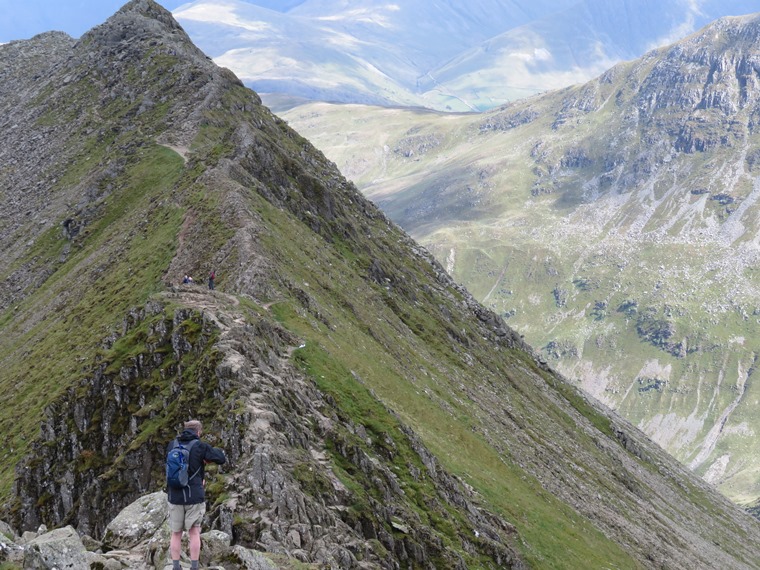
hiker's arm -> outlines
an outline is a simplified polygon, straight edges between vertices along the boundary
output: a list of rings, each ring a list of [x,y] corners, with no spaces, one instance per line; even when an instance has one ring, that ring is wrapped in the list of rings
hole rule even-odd
[[[219,448],[215,448],[210,445],[206,446],[206,452],[203,460],[207,463],[212,462],[218,464],[224,464],[226,461],[226,457],[223,450]]]

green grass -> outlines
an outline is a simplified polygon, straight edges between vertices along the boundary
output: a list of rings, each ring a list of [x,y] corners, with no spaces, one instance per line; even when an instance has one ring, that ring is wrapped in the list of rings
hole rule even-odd
[[[310,297],[310,310],[286,300],[271,306],[272,314],[307,344],[293,355],[319,388],[334,399],[339,414],[367,430],[373,442],[383,441],[383,434],[391,434],[396,450],[406,445],[388,408],[393,409],[401,421],[411,427],[449,472],[459,476],[476,490],[484,503],[516,527],[520,541],[515,545],[533,568],[575,568],[585,565],[596,567],[638,568],[637,564],[617,545],[603,536],[588,520],[546,492],[536,480],[515,464],[506,451],[500,454],[481,434],[484,417],[456,380],[466,375],[461,358],[452,354],[452,342],[440,334],[448,328],[464,339],[477,335],[466,322],[444,322],[437,310],[430,309],[425,291],[406,292],[417,299],[410,302],[400,290],[389,296],[381,286],[357,296],[364,289],[354,277],[367,261],[363,255],[334,255],[331,248],[321,247],[319,236],[289,228],[290,241],[269,244],[281,254],[292,282],[299,284]],[[503,382],[500,390],[525,389],[517,379],[533,366],[516,354],[497,356],[474,342],[466,349],[474,358],[498,369],[486,382]],[[257,207],[273,237],[288,224],[282,212],[262,203]],[[362,499],[364,486],[350,483],[354,473],[336,457],[335,461],[346,485],[357,497],[359,511],[372,499],[371,495]],[[610,433],[610,426],[570,390],[566,395],[604,433]],[[560,428],[575,434],[575,421],[545,402],[541,414],[550,414]],[[406,484],[426,497],[434,491],[420,488],[407,480]],[[412,273],[426,271],[420,264],[405,269]],[[438,531],[447,536],[448,524],[441,522]],[[368,257],[381,259],[382,254],[376,251]]]
[[[13,434],[10,441],[10,459],[0,467],[0,495],[8,496],[13,475],[12,466],[26,453],[28,444],[35,436],[45,407],[68,387],[76,383],[93,362],[98,352],[98,343],[118,326],[128,309],[143,302],[152,294],[162,289],[161,278],[173,255],[176,237],[182,218],[182,210],[156,197],[169,193],[182,171],[182,160],[166,148],[154,147],[147,150],[143,160],[127,170],[119,192],[114,192],[103,207],[103,215],[89,226],[85,236],[73,246],[70,254],[32,295],[8,311],[14,320],[3,314],[5,340],[0,348],[10,361],[0,381],[2,406],[17,412],[0,418],[0,428]],[[43,235],[37,250],[40,258],[46,250],[50,260],[57,259],[64,239],[52,229]],[[21,322],[34,323],[27,331],[16,330]],[[34,314],[43,317],[35,322]]]
[[[730,267],[742,258],[736,252],[757,234],[757,222],[748,214],[740,220],[745,231],[730,248],[704,237],[713,222],[726,223],[730,212],[752,193],[752,178],[740,175],[729,189],[729,171],[742,156],[738,148],[757,148],[757,135],[747,132],[741,115],[729,129],[730,147],[720,143],[713,151],[678,154],[662,165],[666,153],[650,148],[657,124],[670,129],[685,117],[674,116],[672,109],[660,109],[633,128],[625,119],[625,110],[639,98],[641,82],[646,80],[657,59],[620,65],[609,81],[539,96],[487,115],[453,116],[404,110],[316,104],[296,108],[282,116],[312,141],[395,220],[438,257],[459,281],[539,349],[553,342],[570,343],[578,352],[551,363],[659,440],[669,452],[682,459],[693,457],[718,415],[707,407],[714,393],[717,406],[724,410],[731,400],[730,390],[758,347],[759,326],[756,299],[760,281],[750,267]],[[743,502],[760,491],[753,481],[760,465],[759,454],[730,429],[721,435],[740,451],[743,474],[734,474],[719,483],[726,494]],[[613,311],[628,298],[655,309],[661,322],[674,325],[674,347],[637,334],[636,320]],[[649,367],[669,370],[669,385],[659,399],[637,394],[637,380]],[[488,119],[529,109],[538,115],[532,122],[508,130],[481,132],[478,127]],[[737,431],[760,429],[751,413],[753,397],[743,400],[729,421]],[[436,146],[408,157],[393,151],[416,137],[428,137]],[[580,149],[591,159],[593,165],[578,169],[558,166],[568,151]],[[714,136],[718,126],[691,122],[698,134]],[[737,201],[729,207],[709,198],[726,191]],[[553,289],[568,291],[567,305],[556,307]],[[665,415],[677,417],[662,434],[658,423]],[[551,191],[548,195],[531,196],[535,182]],[[589,112],[572,107],[573,98],[583,99]],[[674,353],[682,340],[690,350],[684,357]],[[709,418],[695,433],[693,417]],[[607,303],[607,315],[593,311],[597,303]],[[573,282],[592,282],[593,288],[581,291]],[[743,355],[720,362],[723,353]],[[703,469],[720,456],[711,454]],[[672,316],[664,317],[667,307],[676,309]],[[559,114],[566,122],[552,126]]]
[[[368,386],[382,400],[391,402],[393,407],[415,430],[448,471],[461,476],[481,494],[485,502],[516,526],[523,543],[531,546],[523,552],[533,568],[577,568],[585,563],[597,567],[612,563],[621,569],[638,567],[619,547],[610,542],[581,516],[543,490],[537,482],[505,457],[500,455],[477,434],[465,410],[458,414],[449,414],[432,404],[404,378],[391,373],[379,362],[381,355],[368,350],[358,354],[349,350],[347,345],[331,345],[330,351],[318,345],[313,333],[307,340],[306,347],[295,352],[295,359],[314,379],[320,389],[334,398],[338,409],[353,422],[364,426],[373,441],[382,441],[385,434],[393,434],[396,450],[402,447],[397,422],[369,391]],[[278,314],[288,325],[303,333],[307,330],[293,320],[294,313],[279,307]],[[434,489],[428,488],[420,491],[421,507],[426,503],[425,497],[435,496]],[[359,373],[362,383],[346,368],[346,364]],[[439,531],[445,534],[448,527],[444,525]],[[455,526],[460,527],[466,523],[460,520]],[[360,488],[354,486],[354,492],[361,493]],[[418,515],[427,516],[422,508]]]

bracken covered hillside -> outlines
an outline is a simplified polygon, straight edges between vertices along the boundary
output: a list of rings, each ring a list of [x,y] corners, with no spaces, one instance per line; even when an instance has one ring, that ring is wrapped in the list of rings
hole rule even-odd
[[[182,421],[194,415],[205,421],[209,441],[226,449],[231,462],[208,476],[208,526],[228,532],[238,544],[274,555],[283,568],[307,563],[330,568],[760,568],[760,525],[674,461],[629,424],[583,396],[535,358],[523,341],[449,278],[435,260],[362,197],[318,151],[264,108],[256,95],[198,51],[170,15],[151,0],[135,0],[78,41],[56,33],[0,46],[0,251],[0,428],[4,435],[0,481],[4,516],[18,531],[69,524],[97,539],[121,507],[162,487],[163,447]],[[205,290],[204,275],[216,270],[217,291]],[[177,286],[185,272],[195,277],[198,285]]]

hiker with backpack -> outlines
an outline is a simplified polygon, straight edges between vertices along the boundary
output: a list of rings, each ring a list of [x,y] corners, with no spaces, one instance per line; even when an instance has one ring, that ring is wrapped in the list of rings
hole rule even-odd
[[[181,570],[180,562],[182,534],[184,530],[188,532],[191,566],[191,570],[198,569],[201,541],[201,523],[206,510],[205,493],[204,464],[211,462],[223,465],[226,461],[226,457],[222,449],[213,447],[200,439],[202,432],[202,423],[196,419],[184,423],[184,431],[168,445],[166,463],[168,506],[169,523],[171,532],[170,553],[173,564],[173,570]]]

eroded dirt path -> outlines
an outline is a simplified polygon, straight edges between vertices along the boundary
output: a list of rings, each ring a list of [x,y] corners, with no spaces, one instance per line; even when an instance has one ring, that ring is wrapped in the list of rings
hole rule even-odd
[[[160,145],[170,149],[175,152],[183,159],[184,163],[187,163],[187,156],[189,152],[189,148],[184,146],[177,146],[164,143],[159,143]]]

